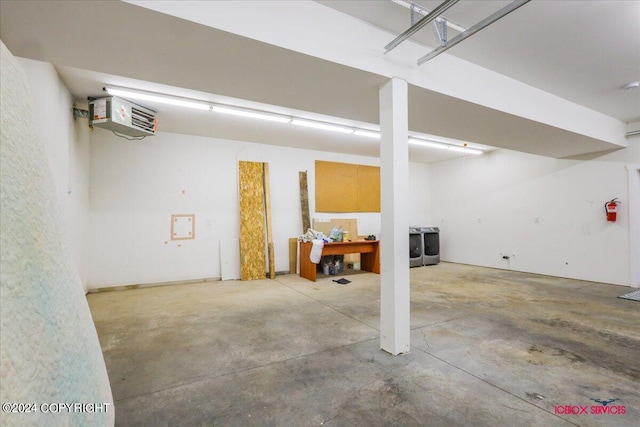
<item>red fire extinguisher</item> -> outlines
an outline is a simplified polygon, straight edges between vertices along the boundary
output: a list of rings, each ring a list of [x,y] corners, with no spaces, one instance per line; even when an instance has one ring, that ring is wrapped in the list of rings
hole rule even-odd
[[[605,209],[607,217],[607,221],[614,222],[616,221],[617,217],[617,204],[620,203],[617,199],[618,198],[615,198],[610,201],[605,203]]]

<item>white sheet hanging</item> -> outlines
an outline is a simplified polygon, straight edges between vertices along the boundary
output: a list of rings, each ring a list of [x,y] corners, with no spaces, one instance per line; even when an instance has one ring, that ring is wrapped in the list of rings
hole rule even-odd
[[[312,248],[310,252],[310,258],[311,262],[317,264],[320,262],[322,254],[322,250],[324,245],[324,241],[319,239],[315,239],[313,240],[312,241]]]

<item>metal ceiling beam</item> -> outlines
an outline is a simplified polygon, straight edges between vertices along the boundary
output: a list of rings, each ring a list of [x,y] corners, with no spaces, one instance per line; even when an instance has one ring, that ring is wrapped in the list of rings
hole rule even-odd
[[[460,0],[446,0],[435,8],[428,14],[413,25],[384,47],[385,54],[389,52],[411,36],[434,20],[448,9]]]
[[[532,0],[516,0],[496,12],[490,16],[484,19],[457,36],[451,39],[446,45],[438,47],[419,59],[417,63],[421,65],[471,36],[522,6]]]

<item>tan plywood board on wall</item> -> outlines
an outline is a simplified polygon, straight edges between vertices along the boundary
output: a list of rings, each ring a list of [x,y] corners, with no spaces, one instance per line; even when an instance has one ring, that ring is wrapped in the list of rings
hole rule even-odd
[[[316,212],[356,212],[357,206],[357,165],[322,161],[315,161],[315,176],[316,182],[315,186]]]
[[[380,168],[376,166],[369,166],[343,163],[316,161],[315,166],[316,212],[380,212]]]
[[[357,180],[358,184],[357,193],[357,212],[380,212],[380,167],[370,166],[358,165],[357,172]]]
[[[239,172],[240,230],[240,252],[241,280],[265,279],[265,200],[263,170],[263,163],[240,161],[238,166]]]

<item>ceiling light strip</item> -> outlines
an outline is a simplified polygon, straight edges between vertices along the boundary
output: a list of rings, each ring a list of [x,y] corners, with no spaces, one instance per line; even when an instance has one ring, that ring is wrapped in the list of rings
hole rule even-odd
[[[365,129],[333,123],[295,117],[266,111],[209,102],[161,94],[130,89],[105,86],[104,89],[109,95],[176,106],[204,110],[250,118],[283,123],[290,123],[294,125],[359,136],[375,139],[380,139],[381,135],[378,130]],[[481,150],[440,142],[411,137],[407,142],[428,147],[474,154],[483,154]]]
[[[385,54],[389,52],[418,31],[430,23],[460,0],[446,0],[435,8],[428,14],[413,25],[384,47]]]
[[[292,120],[290,116],[275,114],[256,110],[218,104],[211,104],[211,111],[218,112],[218,113],[227,114],[257,119],[282,123],[288,123]]]
[[[355,135],[360,136],[376,139],[380,139],[380,133],[377,131],[366,130],[360,129],[356,129],[354,132]]]
[[[424,146],[432,148],[443,149],[447,149],[448,145],[443,143],[432,141],[413,138],[409,138],[408,142],[411,144],[416,145]]]
[[[466,147],[434,141],[426,140],[412,137],[407,141],[411,144],[452,151],[476,155],[483,154],[483,151],[477,149]]]
[[[291,124],[306,127],[318,129],[335,132],[342,133],[348,133],[353,134],[356,129],[348,127],[335,124],[317,121],[305,119],[295,118],[295,117],[291,120]]]
[[[211,106],[209,103],[198,101],[180,97],[174,97],[166,95],[157,94],[146,92],[141,92],[134,90],[105,86],[104,89],[109,95],[118,96],[125,98],[143,101],[154,102],[201,110],[209,110]]]
[[[445,46],[440,46],[418,60],[417,64],[421,65],[461,42],[471,36],[527,3],[532,0],[516,0],[496,12],[490,16],[484,19],[457,36],[448,41]]]

